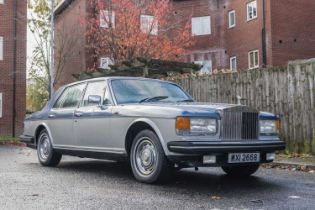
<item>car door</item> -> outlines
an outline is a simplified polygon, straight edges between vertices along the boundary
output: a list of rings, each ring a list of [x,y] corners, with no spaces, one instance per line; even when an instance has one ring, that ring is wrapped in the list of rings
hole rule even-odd
[[[72,147],[76,145],[75,139],[73,134],[74,112],[76,108],[81,100],[86,84],[87,83],[82,83],[71,86],[65,88],[65,89],[56,102],[48,114],[48,119],[47,123],[49,128],[51,132],[51,136],[53,140],[54,146],[67,147]]]
[[[75,131],[78,147],[80,147],[89,150],[93,150],[110,152],[110,145],[109,141],[110,137],[110,119],[112,116],[112,100],[109,93],[107,88],[106,81],[102,80],[103,81],[98,81],[88,82],[86,90],[83,99],[79,106],[74,113],[75,121],[74,125]]]

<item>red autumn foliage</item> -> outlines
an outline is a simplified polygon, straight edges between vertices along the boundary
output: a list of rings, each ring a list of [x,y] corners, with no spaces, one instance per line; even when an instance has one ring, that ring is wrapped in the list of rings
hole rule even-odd
[[[187,48],[192,44],[190,17],[180,17],[174,12],[172,4],[169,0],[89,0],[89,15],[87,23],[87,48],[93,60],[91,71],[96,68],[99,58],[103,56],[109,57],[117,64],[127,60],[133,60],[138,57],[180,61],[185,53]],[[142,25],[140,20],[141,15],[149,15],[150,17],[146,18],[142,18]],[[100,27],[101,18],[102,16],[102,24],[108,27]]]

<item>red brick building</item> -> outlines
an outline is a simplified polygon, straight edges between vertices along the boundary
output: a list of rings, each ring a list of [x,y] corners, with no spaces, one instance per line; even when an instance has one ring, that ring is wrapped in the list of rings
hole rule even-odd
[[[26,86],[26,37],[27,15],[27,0],[0,0],[0,135],[7,136],[20,133],[23,127],[23,121],[25,116]]]
[[[210,71],[218,69],[244,70],[267,66],[280,66],[287,65],[288,60],[303,59],[315,57],[315,1],[311,0],[174,0],[170,2],[174,5],[174,13],[179,14],[178,17],[192,17],[190,21],[192,26],[191,33],[196,42],[191,48],[188,54],[184,56],[186,62],[195,62],[205,65],[203,70]],[[88,9],[87,0],[64,0],[56,10],[56,26],[60,25],[67,21],[73,25],[78,18],[86,18]],[[78,49],[79,53],[78,57],[73,57],[69,58],[67,71],[63,73],[66,75],[60,82],[60,85],[71,80],[71,74],[86,70],[88,63],[88,54],[85,49],[86,40],[84,30],[77,35],[82,36],[82,42]],[[100,65],[107,60],[100,58]]]

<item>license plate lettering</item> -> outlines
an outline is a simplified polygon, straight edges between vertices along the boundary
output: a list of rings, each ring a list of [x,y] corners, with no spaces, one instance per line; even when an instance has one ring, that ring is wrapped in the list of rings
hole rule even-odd
[[[228,157],[228,162],[231,163],[242,163],[255,162],[259,162],[260,160],[260,153],[230,153]]]

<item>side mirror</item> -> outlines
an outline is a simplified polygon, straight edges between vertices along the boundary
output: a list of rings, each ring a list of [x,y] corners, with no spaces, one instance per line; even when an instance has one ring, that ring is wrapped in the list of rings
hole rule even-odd
[[[91,105],[100,105],[101,103],[101,96],[95,95],[89,95],[88,98],[88,104]]]

